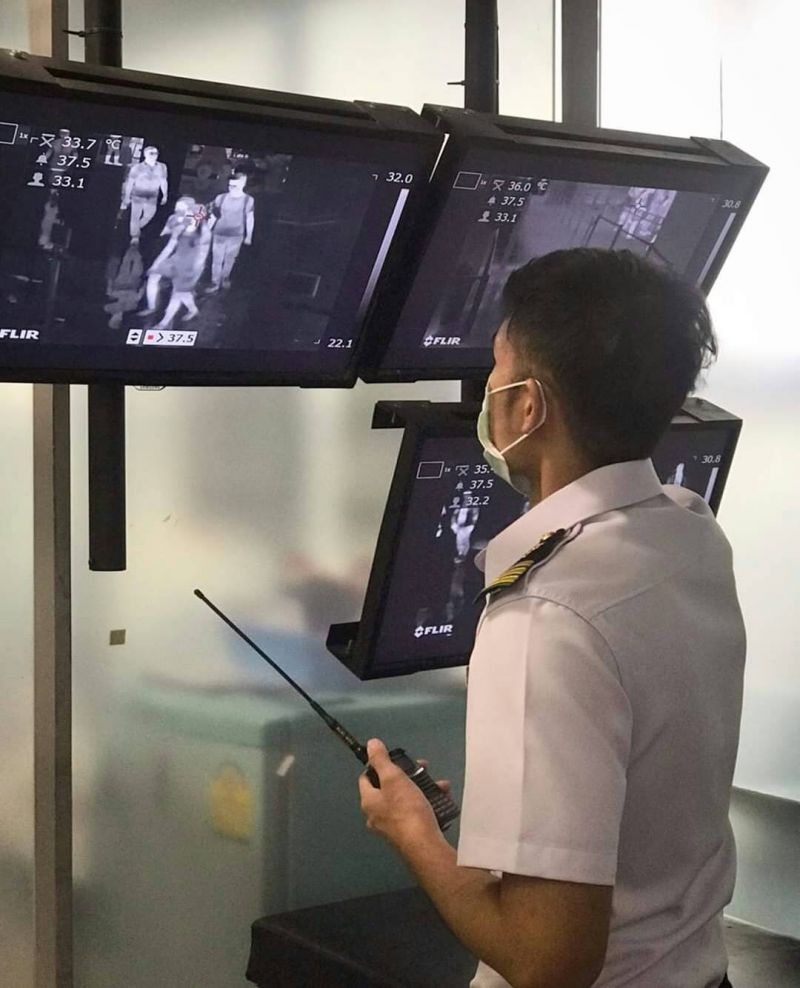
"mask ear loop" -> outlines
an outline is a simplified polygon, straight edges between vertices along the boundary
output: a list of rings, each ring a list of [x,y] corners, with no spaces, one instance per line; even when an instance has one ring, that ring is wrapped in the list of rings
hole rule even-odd
[[[531,431],[528,435],[540,428],[546,420],[548,412],[547,402],[543,386],[539,379],[533,379],[535,382],[538,388],[542,405],[542,414],[538,423]]]
[[[525,436],[529,435],[543,424],[547,416],[547,403],[543,385],[539,379],[533,379],[537,386],[542,404],[543,413],[537,425],[528,433],[524,434]],[[490,396],[500,392],[524,385],[526,381],[519,381],[492,389],[488,389],[488,383],[485,392],[486,396]]]
[[[523,380],[504,385],[493,389],[488,388],[488,381],[485,392],[489,396],[524,385],[527,382]]]
[[[510,444],[503,449],[497,451],[501,456],[527,438],[540,428],[544,423],[547,417],[547,403],[543,387],[541,383],[538,379],[533,379],[537,385],[542,403],[542,414],[538,423],[528,432],[521,435]],[[505,390],[505,388],[497,389],[498,390]],[[519,385],[511,385],[511,387]]]

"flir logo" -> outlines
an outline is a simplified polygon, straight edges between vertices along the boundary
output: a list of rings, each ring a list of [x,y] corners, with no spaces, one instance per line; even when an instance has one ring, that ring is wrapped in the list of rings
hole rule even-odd
[[[428,335],[424,339],[422,344],[426,347],[446,347],[457,346],[461,344],[461,337],[448,337]]]
[[[0,340],[6,339],[13,340],[38,340],[39,336],[39,331],[33,330],[22,330],[11,328],[0,328]]]
[[[445,624],[436,626],[417,626],[414,632],[415,638],[419,638],[426,636],[445,635],[450,636],[453,632],[453,628],[452,624]]]

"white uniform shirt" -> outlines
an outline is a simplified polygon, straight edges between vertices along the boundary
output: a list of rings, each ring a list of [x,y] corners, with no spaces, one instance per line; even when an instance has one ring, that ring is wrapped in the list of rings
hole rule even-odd
[[[487,585],[534,547],[545,532],[569,528],[571,538],[512,587],[492,597],[482,616],[470,665],[467,711],[466,774],[458,856],[459,865],[542,878],[615,886],[607,957],[596,988],[717,988],[727,968],[720,913],[731,897],[735,874],[735,852],[728,813],[741,710],[745,639],[735,588],[730,547],[705,501],[680,487],[662,487],[649,459],[599,468],[546,498],[489,543],[483,561]],[[481,963],[473,988],[499,988],[508,982]]]

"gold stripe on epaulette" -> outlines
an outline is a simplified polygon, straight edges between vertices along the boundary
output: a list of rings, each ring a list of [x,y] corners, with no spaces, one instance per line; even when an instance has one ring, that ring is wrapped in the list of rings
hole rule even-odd
[[[517,583],[532,567],[546,560],[564,540],[568,533],[567,529],[558,529],[557,531],[545,533],[535,547],[501,574],[493,583],[480,591],[476,598],[476,602],[494,593],[505,590]]]

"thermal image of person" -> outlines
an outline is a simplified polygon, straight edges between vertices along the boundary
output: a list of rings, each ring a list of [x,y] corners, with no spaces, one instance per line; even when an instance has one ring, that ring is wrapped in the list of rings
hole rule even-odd
[[[52,249],[53,245],[53,231],[60,218],[59,201],[59,193],[56,189],[50,191],[48,198],[43,208],[43,212],[38,239],[38,245],[46,250]]]
[[[143,263],[139,247],[130,242],[123,256],[111,258],[106,272],[107,284],[107,294],[110,300],[103,308],[110,316],[108,327],[115,330],[121,327],[126,313],[135,311],[145,290],[142,283]]]
[[[160,199],[164,203],[168,196],[168,170],[166,164],[160,161],[158,148],[151,145],[144,148],[144,160],[131,166],[123,186],[121,210],[130,209],[129,231],[132,243],[138,244],[142,229],[150,223],[155,215]]]
[[[471,547],[471,538],[480,514],[479,508],[474,507],[460,507],[454,511],[451,518],[450,527],[455,536],[456,546],[456,559],[461,560],[467,556]]]
[[[252,244],[255,221],[254,212],[254,198],[245,191],[248,176],[241,172],[235,172],[228,180],[228,191],[217,196],[213,202],[212,283],[208,291],[217,292],[222,288],[229,288],[231,275],[242,246]]]
[[[667,477],[666,484],[670,485],[683,486],[685,470],[685,464],[682,462],[677,464],[673,472]]]
[[[149,269],[146,287],[146,296],[147,308],[139,314],[144,315],[151,315],[156,311],[158,304],[158,294],[162,277],[170,277],[171,266],[166,263],[176,248],[173,242],[186,228],[189,216],[199,208],[195,198],[188,196],[182,196],[176,202],[173,208],[173,212],[168,218],[161,232],[160,237],[168,236],[170,240]]]
[[[174,204],[173,211],[166,221],[160,235],[162,237],[167,236],[171,237],[182,229],[185,224],[186,218],[188,214],[196,210],[198,204],[196,198],[189,196],[181,196]]]
[[[452,560],[454,568],[451,579],[449,597],[445,609],[445,618],[446,622],[452,622],[461,610],[464,602],[465,570],[464,565],[468,558],[472,543],[472,539],[480,514],[480,508],[473,506],[467,507],[461,506],[452,511],[450,522],[450,528],[455,538],[455,552]]]
[[[168,329],[183,306],[188,310],[183,319],[185,323],[199,314],[194,295],[195,288],[205,268],[211,244],[211,235],[204,207],[195,205],[191,211],[187,211],[180,226],[175,228],[168,243],[149,270],[146,290],[148,307],[141,315],[149,315],[156,310],[158,292],[162,278],[172,282],[172,291],[164,314],[154,328],[161,330]]]

